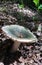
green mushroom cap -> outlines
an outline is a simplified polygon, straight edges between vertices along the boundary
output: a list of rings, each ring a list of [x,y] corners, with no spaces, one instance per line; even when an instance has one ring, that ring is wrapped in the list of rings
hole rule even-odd
[[[30,43],[34,42],[37,42],[37,39],[35,35],[31,32],[30,31],[30,30],[22,26],[18,25],[8,25],[3,27],[2,28],[2,29],[8,37],[9,37],[14,40],[16,40],[20,42],[32,42]]]

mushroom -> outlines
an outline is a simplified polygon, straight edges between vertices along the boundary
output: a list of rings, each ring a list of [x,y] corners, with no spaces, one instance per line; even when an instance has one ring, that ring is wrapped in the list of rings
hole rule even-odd
[[[12,51],[16,51],[22,42],[23,43],[32,43],[37,42],[37,39],[35,35],[31,32],[30,31],[30,30],[22,26],[18,25],[6,25],[8,26],[3,26],[2,29],[3,32],[10,38],[14,41],[12,49]]]

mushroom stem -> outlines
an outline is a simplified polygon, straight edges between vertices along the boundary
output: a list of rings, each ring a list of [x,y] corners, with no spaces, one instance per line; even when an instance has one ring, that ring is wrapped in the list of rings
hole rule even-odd
[[[11,52],[15,52],[18,48],[20,46],[20,42],[16,41],[14,41],[11,51]]]

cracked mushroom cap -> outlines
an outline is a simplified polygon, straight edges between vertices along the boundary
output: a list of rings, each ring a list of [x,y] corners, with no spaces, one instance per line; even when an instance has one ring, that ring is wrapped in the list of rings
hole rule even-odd
[[[3,27],[2,28],[3,32],[10,38],[15,41],[21,42],[24,43],[24,42],[26,43],[30,42],[29,43],[37,42],[37,39],[35,35],[31,32],[30,31],[30,30],[22,26],[18,25],[8,25]]]

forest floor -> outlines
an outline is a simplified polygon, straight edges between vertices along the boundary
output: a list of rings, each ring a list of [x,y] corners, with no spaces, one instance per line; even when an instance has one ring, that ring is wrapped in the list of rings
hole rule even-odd
[[[42,32],[41,34],[39,37],[37,34],[36,34],[35,33],[37,31],[38,25],[39,24],[41,24],[42,26],[42,18],[36,11],[32,11],[32,10],[28,8],[27,10],[27,8],[23,8],[23,9],[18,8],[18,4],[6,3],[4,4],[0,4],[0,65],[1,63],[1,62],[5,64],[3,65],[42,65]],[[10,50],[12,47],[12,45],[13,41],[11,39],[4,35],[4,34],[1,29],[3,26],[7,25],[11,25],[14,24],[15,25],[16,24],[24,26],[28,28],[33,32],[34,32],[34,34],[37,35],[36,36],[38,40],[39,41],[33,44],[27,44],[29,45],[24,44],[23,46],[22,42],[19,48],[19,50],[15,51],[17,52],[11,53]],[[37,14],[37,19],[39,19],[34,21],[33,18],[33,16],[36,16]],[[41,33],[42,31],[41,32],[40,30]]]

